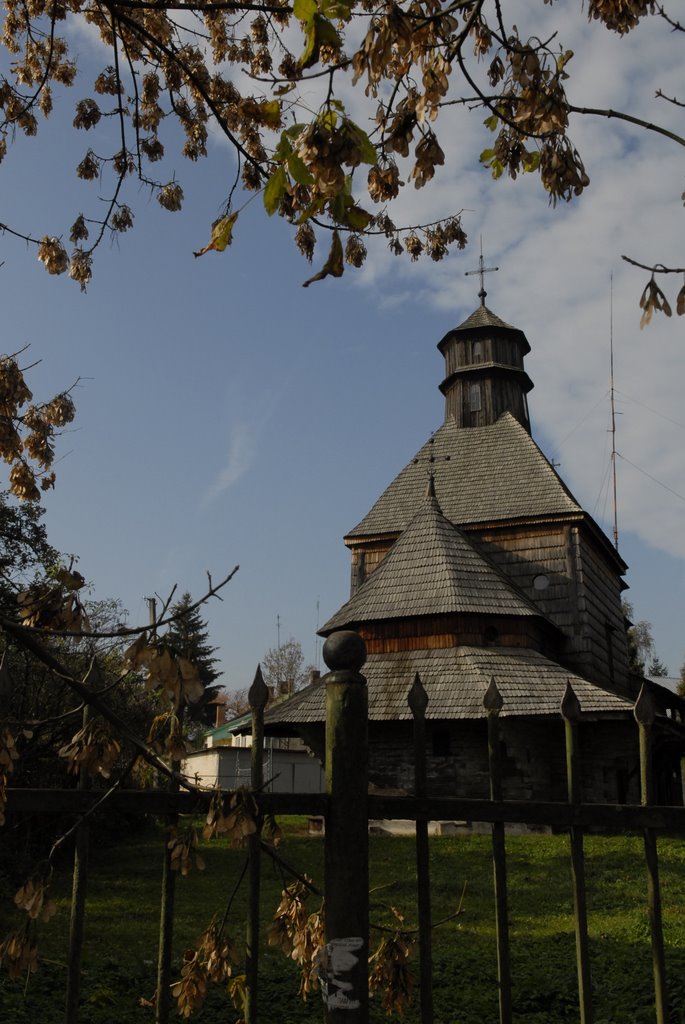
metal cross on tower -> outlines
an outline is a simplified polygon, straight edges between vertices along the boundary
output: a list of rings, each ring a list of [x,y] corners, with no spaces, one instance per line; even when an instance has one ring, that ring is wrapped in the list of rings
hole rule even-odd
[[[428,485],[427,494],[435,498],[434,476],[433,465],[439,461],[450,461],[450,455],[436,456],[434,452],[434,436],[432,435],[429,441],[430,446],[428,455],[423,457],[418,457],[413,460],[414,464],[426,462],[428,467]]]
[[[482,245],[482,237],[481,235],[480,246],[479,269],[465,272],[465,276],[479,274],[480,278],[480,286],[479,297],[481,300],[481,306],[485,306],[485,300],[487,293],[484,287],[484,275],[489,272],[499,271],[499,267],[493,267],[489,268],[485,266]]]

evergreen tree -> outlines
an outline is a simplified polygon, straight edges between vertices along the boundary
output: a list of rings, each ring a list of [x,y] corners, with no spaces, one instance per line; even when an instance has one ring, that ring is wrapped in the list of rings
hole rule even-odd
[[[650,678],[664,678],[669,676],[668,668],[657,655],[654,655],[649,664],[647,673]]]
[[[218,659],[212,657],[217,648],[211,646],[207,625],[198,608],[192,609],[193,601],[190,592],[185,592],[180,599],[170,610],[170,614],[175,617],[164,638],[175,653],[188,659],[198,668],[200,677],[205,689],[202,699],[195,705],[190,708],[190,718],[210,726],[214,724],[214,708],[208,704],[218,695],[220,687],[212,685],[220,676],[221,672],[217,671]]]

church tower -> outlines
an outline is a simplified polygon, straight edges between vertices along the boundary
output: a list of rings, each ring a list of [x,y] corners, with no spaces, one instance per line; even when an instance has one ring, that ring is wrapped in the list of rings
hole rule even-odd
[[[506,323],[490,311],[484,304],[485,293],[481,292],[481,305],[460,325],[452,330],[439,342],[438,347],[445,360],[445,377],[439,388],[445,397],[445,422],[452,421],[459,427],[483,427],[493,425],[503,413],[508,412],[530,433],[527,395],[534,385],[523,368],[524,357],[531,349],[523,332]]]

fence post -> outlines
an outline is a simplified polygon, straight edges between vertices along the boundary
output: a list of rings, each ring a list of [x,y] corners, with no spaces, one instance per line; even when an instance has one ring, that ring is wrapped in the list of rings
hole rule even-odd
[[[179,816],[175,813],[166,817],[167,832],[164,844],[164,853],[162,867],[162,875],[157,980],[155,1018],[156,1024],[168,1024],[171,1006],[171,969],[176,873],[171,866],[171,852],[168,841],[170,829],[178,825]],[[179,790],[178,781],[171,779],[168,786],[170,792],[175,793]],[[171,761],[171,767],[174,772],[180,771],[180,761]]]
[[[504,821],[492,823],[493,871],[495,895],[498,983],[499,1013],[500,1024],[511,1024],[512,1016],[511,977],[508,920],[508,899]],[[503,797],[501,762],[501,731],[499,715],[503,705],[503,700],[493,676],[482,702],[487,713],[490,798],[494,801],[501,801]]]
[[[85,910],[89,859],[89,824],[83,821],[76,829],[72,881],[72,898],[70,916],[67,980],[65,1002],[65,1024],[77,1024],[79,1017],[79,1010],[81,971],[84,936]],[[94,658],[83,683],[96,688],[101,679],[97,662]],[[78,789],[83,790],[89,788],[88,773],[81,766],[78,782]],[[90,706],[85,704],[82,714],[82,728],[86,726],[90,718]]]
[[[323,657],[330,671],[324,678],[326,685],[326,786],[328,797],[325,828],[325,859],[326,943],[322,986],[327,1024],[368,1024],[368,819],[367,804],[368,782],[368,709],[366,679],[359,672],[367,657],[363,640],[353,631],[340,631],[328,637],[323,648]]]
[[[653,828],[644,828],[645,857],[648,876],[648,900],[655,995],[655,1003],[657,1024],[666,1024],[668,1017],[665,962],[656,834]],[[652,737],[652,730],[655,714],[652,698],[644,683],[634,707],[634,716],[638,726],[640,757],[641,802],[644,807],[654,802],[654,783]]]
[[[246,1024],[257,1024],[258,1016],[258,981],[260,914],[261,853],[261,819],[257,824],[257,831],[248,837],[248,887],[249,899],[246,940],[246,983],[247,991]],[[258,665],[254,680],[248,694],[248,700],[252,713],[251,778],[251,788],[253,792],[260,791],[264,783],[263,774],[264,732],[264,710],[268,701],[269,693],[264,681],[260,665]]]
[[[171,1007],[171,972],[176,874],[171,865],[171,853],[168,837],[172,829],[178,827],[179,815],[176,813],[166,816],[167,836],[165,840],[162,874],[160,918],[155,1016],[155,1024],[168,1024]],[[153,638],[157,636],[157,611],[155,598],[148,598],[150,627]],[[172,777],[168,784],[168,791],[175,794],[179,789],[178,781]],[[170,760],[171,771],[176,775],[180,772],[181,762],[177,760]],[[183,715],[182,706],[178,710],[179,715]]]
[[[581,1024],[592,1024],[593,1017],[591,976],[587,924],[587,908],[583,840],[583,829],[573,825],[570,830],[570,836],[578,985],[580,1017]],[[568,679],[561,705],[561,712],[565,725],[566,764],[568,800],[573,805],[580,804],[582,797],[580,752],[578,731],[581,709],[578,699]]]
[[[433,1024],[432,969],[432,938],[428,830],[428,820],[416,818],[417,895],[419,930],[421,1024]],[[426,739],[425,714],[428,703],[428,697],[417,672],[408,696],[408,703],[413,716],[414,752],[414,790],[416,799],[423,801],[426,796]]]

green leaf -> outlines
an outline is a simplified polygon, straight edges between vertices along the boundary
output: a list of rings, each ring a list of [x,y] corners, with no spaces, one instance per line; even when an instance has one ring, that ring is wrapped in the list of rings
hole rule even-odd
[[[233,213],[222,218],[214,223],[212,227],[212,240],[213,246],[216,251],[224,251],[227,246],[231,244],[233,228],[238,217],[238,213]]]
[[[283,135],[289,138],[294,138],[298,137],[307,126],[301,123],[297,123],[284,130]]]
[[[504,166],[496,157],[494,149],[486,149],[481,154],[479,160],[482,163],[490,169],[494,179],[500,178],[504,170]]]
[[[323,211],[326,204],[326,199],[323,197],[319,197],[306,208],[300,215],[297,221],[298,225],[304,223],[311,218],[319,214]]]
[[[483,123],[490,131],[495,131],[497,127],[499,122],[499,118],[496,114],[492,114],[492,115],[485,119]]]
[[[345,223],[348,208],[354,205],[350,196],[343,193],[339,193],[329,201],[329,208],[330,214],[334,221],[341,223]]]
[[[334,110],[327,109],[320,114],[318,119],[323,127],[331,131],[336,127],[338,120],[338,116]]]
[[[280,127],[281,115],[281,105],[279,100],[262,101],[259,106],[260,112],[264,123],[267,127],[276,128]]]
[[[368,164],[375,165],[378,159],[378,154],[376,148],[365,131],[355,123],[349,121],[349,123],[358,142],[361,150],[362,162]]]
[[[279,161],[285,160],[292,152],[292,146],[288,137],[288,132],[286,131],[281,134],[280,140],[274,152],[274,158]]]
[[[346,210],[343,218],[346,225],[357,231],[364,231],[374,219],[373,215],[357,206],[353,206]]]
[[[316,0],[294,0],[293,7],[293,13],[300,21],[307,22],[311,21],[317,12],[317,5]]]
[[[302,185],[310,185],[314,182],[314,178],[304,162],[297,153],[291,152],[287,158],[287,164],[290,174],[295,182]]]
[[[267,213],[271,216],[278,208],[281,199],[286,189],[288,182],[287,174],[284,167],[280,166],[271,176],[265,187],[263,196],[264,206]]]
[[[232,214],[228,214],[214,222],[212,226],[212,237],[210,242],[201,249],[192,253],[196,258],[210,251],[222,252],[231,244],[233,228],[238,217],[238,212]]]
[[[332,22],[316,14],[315,21],[317,28],[317,45],[327,44],[336,49],[340,49],[342,45],[341,37]]]
[[[305,68],[316,62],[318,58],[318,48],[315,53],[317,32],[316,31],[316,24],[314,18],[312,20],[306,23],[305,36],[305,48],[298,61],[299,67]]]
[[[536,150],[526,154],[522,161],[522,165],[525,172],[534,172],[538,170],[540,162],[540,152]]]
[[[334,25],[317,13],[311,19],[304,23],[305,27],[306,42],[305,49],[298,62],[300,68],[309,68],[318,62],[321,45],[325,44],[336,50],[340,50],[342,46],[342,40]]]
[[[569,60],[573,58],[574,54],[573,50],[567,50],[557,58],[557,67],[559,71],[562,71]]]
[[[345,0],[321,0],[320,7],[321,12],[324,16],[333,20],[338,20],[349,21],[351,16],[351,4]]]

